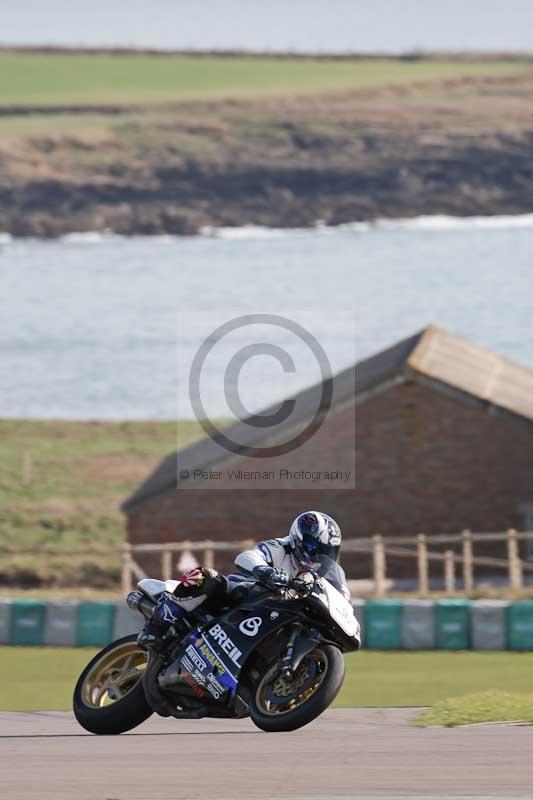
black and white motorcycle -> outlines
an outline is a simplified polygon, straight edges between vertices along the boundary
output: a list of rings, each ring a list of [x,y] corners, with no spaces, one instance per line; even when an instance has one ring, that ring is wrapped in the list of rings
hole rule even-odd
[[[118,734],[136,727],[155,712],[162,716],[189,719],[206,717],[239,718],[250,716],[256,726],[266,731],[289,731],[302,727],[320,715],[332,702],[342,686],[345,670],[343,654],[360,648],[360,628],[351,606],[342,593],[342,573],[335,561],[321,556],[318,572],[300,575],[276,593],[258,584],[252,587],[241,604],[226,610],[216,617],[195,611],[171,628],[161,652],[148,654],[137,645],[135,635],[114,641],[92,659],[82,673],[75,688],[73,702],[75,717],[84,728],[95,734]],[[149,619],[160,594],[168,589],[166,582],[146,579],[128,597],[128,604]]]

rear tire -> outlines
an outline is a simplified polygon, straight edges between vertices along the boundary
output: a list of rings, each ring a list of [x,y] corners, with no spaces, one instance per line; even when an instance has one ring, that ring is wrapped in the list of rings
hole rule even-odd
[[[153,712],[146,699],[142,680],[146,658],[146,654],[136,644],[136,635],[131,635],[120,639],[112,643],[101,651],[89,662],[78,679],[73,696],[73,709],[75,717],[82,727],[94,734],[115,735],[133,729],[150,717]]]
[[[317,686],[307,698],[293,708],[284,711],[281,705],[271,704],[269,709],[265,697],[274,685],[279,675],[276,671],[276,662],[272,662],[265,670],[258,680],[250,704],[250,716],[257,727],[268,732],[279,732],[292,731],[302,727],[317,718],[333,702],[343,683],[345,671],[344,659],[340,650],[332,645],[325,644],[317,648],[304,659],[300,669],[309,661],[322,663],[323,668],[317,679]],[[307,691],[312,690],[311,685]]]

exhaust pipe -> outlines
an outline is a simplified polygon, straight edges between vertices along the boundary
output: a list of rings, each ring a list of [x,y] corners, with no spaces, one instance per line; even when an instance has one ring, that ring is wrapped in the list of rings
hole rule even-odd
[[[156,605],[143,594],[139,592],[134,591],[129,593],[126,599],[127,604],[131,609],[139,611],[147,619],[151,619],[155,606]]]

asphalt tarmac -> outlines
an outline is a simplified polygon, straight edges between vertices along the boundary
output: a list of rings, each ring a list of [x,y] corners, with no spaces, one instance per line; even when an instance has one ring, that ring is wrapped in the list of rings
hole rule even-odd
[[[533,726],[519,724],[474,726],[455,729],[417,729],[409,724],[418,711],[414,709],[349,709],[328,711],[308,727],[289,734],[265,734],[248,721],[215,720],[181,721],[152,717],[135,731],[118,737],[98,737],[85,733],[68,712],[0,713],[0,800],[214,800],[321,800],[422,797],[428,800],[445,797],[526,800],[533,798]]]

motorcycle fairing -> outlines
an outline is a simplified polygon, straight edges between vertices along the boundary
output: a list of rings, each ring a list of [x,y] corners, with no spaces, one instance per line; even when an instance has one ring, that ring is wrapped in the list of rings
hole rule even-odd
[[[332,619],[348,637],[360,638],[360,626],[354,614],[352,605],[327,581],[322,581],[320,585],[321,593],[321,599],[325,600],[325,604],[328,609]]]
[[[225,662],[219,656],[201,630],[196,629],[189,636],[184,645],[184,649],[179,658],[180,667],[187,673],[197,685],[209,692],[215,700],[220,700],[226,697],[229,691],[232,695],[236,692],[238,681]]]
[[[294,609],[290,613],[278,603],[264,603],[259,607],[255,605],[245,605],[227,612],[220,617],[210,621],[189,635],[178,658],[180,666],[198,686],[207,691],[216,700],[224,700],[228,694],[234,696],[237,691],[240,673],[248,657],[265,638],[294,619]]]

